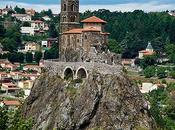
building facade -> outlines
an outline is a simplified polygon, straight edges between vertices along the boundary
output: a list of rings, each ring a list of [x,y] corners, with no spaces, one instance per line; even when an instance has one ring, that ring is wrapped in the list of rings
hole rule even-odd
[[[32,19],[30,15],[26,14],[13,14],[12,16],[19,20],[23,22],[31,22],[31,18]]]
[[[60,21],[60,31],[61,35],[62,33],[70,30],[75,28],[79,28],[80,25],[79,20],[79,0],[61,0],[61,6]]]

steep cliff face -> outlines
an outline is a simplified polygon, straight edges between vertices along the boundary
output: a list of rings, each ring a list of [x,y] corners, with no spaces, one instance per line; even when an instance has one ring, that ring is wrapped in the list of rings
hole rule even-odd
[[[134,86],[124,75],[122,72],[117,75],[107,74],[103,74],[93,71],[88,77],[88,79],[86,79],[81,82],[81,80],[64,80],[57,76],[52,76],[47,73],[49,72],[44,72],[36,82],[29,97],[26,101],[23,109],[25,118],[33,117],[35,122],[34,125],[33,130],[40,130],[38,129],[47,130],[59,129],[70,130],[84,130],[82,129],[90,130],[94,130],[98,129],[103,130],[138,130],[142,129],[147,130],[156,130],[153,128],[154,124],[152,118],[149,116],[148,111],[143,109],[144,99],[139,91],[138,87]]]

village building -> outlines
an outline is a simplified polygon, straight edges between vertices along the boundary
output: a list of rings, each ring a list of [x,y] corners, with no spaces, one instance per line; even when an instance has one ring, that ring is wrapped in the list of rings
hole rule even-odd
[[[0,59],[0,65],[3,69],[4,68],[6,64],[11,63],[6,59]]]
[[[4,100],[0,101],[0,107],[4,107],[5,106],[9,108],[7,109],[13,110],[17,109],[21,104],[19,101],[15,100]]]
[[[142,82],[142,85],[140,89],[141,93],[148,93],[154,90],[157,90],[159,88],[165,88],[168,86],[165,84],[155,84],[151,83],[147,82],[149,83],[144,82],[143,84]]]
[[[46,15],[47,16],[41,17],[46,21],[50,21],[52,19],[50,17]]]
[[[1,90],[4,91],[5,91],[6,95],[10,95],[14,96],[20,91],[20,87],[19,89],[15,84],[11,83],[2,83]]]
[[[35,10],[31,9],[27,9],[25,10],[26,14],[27,14],[31,16],[34,16],[36,12]]]
[[[19,81],[17,86],[22,89],[31,89],[33,85],[34,81],[32,80],[27,80],[23,81]]]
[[[6,72],[0,72],[0,80],[3,80],[10,77],[8,73]]]
[[[21,27],[21,30],[20,31],[22,35],[31,35],[31,36],[35,35],[35,31],[33,27]]]
[[[37,21],[32,21],[31,23],[31,27],[34,28],[35,31],[45,30],[46,27],[47,29],[48,25],[44,23],[44,22],[40,20],[35,20]]]
[[[17,66],[11,63],[9,63],[5,65],[4,69],[8,69],[8,70],[12,71],[17,69]]]
[[[79,11],[79,0],[70,1],[62,0],[61,6],[60,23],[60,44],[59,42],[60,50],[60,59],[61,61],[70,62],[98,62],[110,64],[114,64],[115,61],[117,61],[118,57],[116,54],[110,52],[107,47],[108,41],[108,37],[109,33],[105,32],[104,27],[107,22],[95,16],[86,19],[81,21],[82,25],[83,23],[83,28],[80,28]]]
[[[154,50],[150,42],[149,42],[147,46],[146,50],[139,51],[139,59],[143,59],[145,55],[146,56],[150,56],[155,54]]]
[[[25,44],[25,47],[24,52],[35,52],[40,50],[41,48],[42,47],[38,44],[33,42],[29,42]]]
[[[31,21],[30,25],[31,24],[29,27],[25,27],[23,26],[21,27],[21,31],[22,35],[29,35],[42,34],[49,30],[48,24],[44,23],[43,21],[37,20],[35,21]]]
[[[23,77],[25,77],[25,79],[35,81],[40,75],[41,74],[35,73],[30,73],[32,74],[27,73],[23,73]]]
[[[22,72],[17,71],[13,72],[15,71],[11,71],[10,74],[12,79],[15,80],[19,80],[23,79],[23,77]]]
[[[50,49],[54,44],[58,44],[58,39],[56,38],[47,38],[47,40],[46,41],[42,41],[41,44],[42,47],[45,48]]]
[[[23,22],[31,22],[32,19],[30,15],[26,14],[13,14],[12,16],[19,20]]]
[[[23,68],[24,71],[32,70],[37,72],[41,72],[41,69],[39,65],[25,65]]]
[[[12,12],[12,7],[8,7],[8,5],[3,9],[1,9],[0,13],[1,11],[1,15],[7,15],[11,10]]]
[[[136,60],[134,59],[122,59],[122,65],[126,67],[134,67],[135,65],[134,61]]]

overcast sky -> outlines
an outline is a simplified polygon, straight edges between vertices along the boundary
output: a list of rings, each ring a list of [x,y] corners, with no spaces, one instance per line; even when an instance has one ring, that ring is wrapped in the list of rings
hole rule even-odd
[[[175,10],[175,0],[80,0],[80,5],[81,3],[80,10],[82,12],[84,12],[86,10],[91,10],[104,9],[108,9],[112,11],[120,11],[124,12],[125,11],[132,11],[138,9],[139,9],[143,10],[147,12],[152,11],[160,11],[171,10]],[[6,5],[10,5],[14,6],[18,5],[20,7],[29,8],[33,8],[38,11],[49,9],[49,8],[53,10],[54,13],[59,13],[60,11],[60,1],[62,0],[10,0],[0,0],[0,8],[2,8]]]

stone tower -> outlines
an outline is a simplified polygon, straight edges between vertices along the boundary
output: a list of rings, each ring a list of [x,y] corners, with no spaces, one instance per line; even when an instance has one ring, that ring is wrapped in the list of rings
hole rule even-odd
[[[79,21],[79,0],[61,0],[61,7],[60,22],[60,34],[61,34],[66,31],[68,31],[72,29],[79,28],[79,24],[80,26]]]

